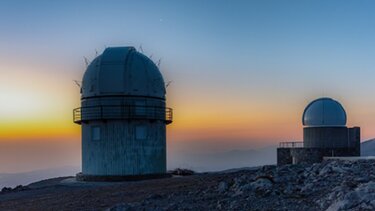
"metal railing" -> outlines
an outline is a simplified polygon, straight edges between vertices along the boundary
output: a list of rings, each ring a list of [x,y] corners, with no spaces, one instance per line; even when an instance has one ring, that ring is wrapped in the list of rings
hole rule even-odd
[[[164,121],[168,124],[172,123],[173,113],[172,108],[149,106],[123,105],[108,106],[104,105],[102,106],[93,106],[83,107],[77,108],[73,110],[73,121],[78,124],[80,124],[85,121],[96,120],[122,119],[139,119],[160,120]]]
[[[279,144],[279,148],[302,148],[304,147],[304,143],[300,141],[295,141],[297,142],[280,142]]]

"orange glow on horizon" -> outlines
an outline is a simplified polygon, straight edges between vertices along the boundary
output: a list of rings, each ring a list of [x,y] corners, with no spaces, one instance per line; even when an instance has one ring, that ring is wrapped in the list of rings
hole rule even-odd
[[[296,105],[294,101],[282,100],[280,96],[275,96],[275,99],[261,98],[255,101],[240,96],[232,95],[230,99],[222,100],[222,96],[210,95],[210,93],[193,95],[176,94],[175,89],[169,93],[167,104],[174,109],[174,122],[168,126],[168,140],[177,142],[184,141],[211,140],[239,140],[243,142],[266,141],[276,143],[280,141],[293,140],[300,140],[302,136],[301,116],[305,105]],[[0,141],[8,140],[33,139],[80,140],[80,127],[72,122],[72,109],[79,106],[80,98],[79,89],[74,85],[73,80],[81,77],[82,72],[77,71],[77,75],[65,75],[64,71],[67,67],[61,67],[59,73],[22,66],[15,64],[8,66],[0,65],[0,69],[13,69],[13,71],[7,71],[4,77],[0,78]],[[371,118],[359,108],[352,107],[349,116],[362,116],[362,120],[370,122]],[[360,120],[353,123],[362,127],[362,139],[371,138],[372,131],[362,126]],[[279,101],[276,106],[272,101]],[[43,68],[54,68],[47,65]],[[369,129],[371,125],[367,125]]]
[[[50,121],[38,121],[28,120],[30,121],[7,123],[1,123],[0,126],[2,129],[0,133],[0,141],[4,140],[27,139],[57,139],[55,138],[62,139],[68,139],[66,140],[76,139],[80,137],[80,127],[66,122]]]

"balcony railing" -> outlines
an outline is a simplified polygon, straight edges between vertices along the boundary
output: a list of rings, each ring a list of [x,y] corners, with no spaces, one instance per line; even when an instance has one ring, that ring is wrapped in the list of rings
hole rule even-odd
[[[279,148],[303,148],[304,146],[303,142],[280,142],[279,144]]]
[[[139,119],[160,120],[164,121],[168,124],[172,123],[173,112],[171,108],[160,107],[148,106],[143,106],[120,105],[116,106],[93,106],[83,107],[77,108],[73,110],[73,121],[78,124],[81,124],[82,122],[96,120],[103,120],[126,119]]]

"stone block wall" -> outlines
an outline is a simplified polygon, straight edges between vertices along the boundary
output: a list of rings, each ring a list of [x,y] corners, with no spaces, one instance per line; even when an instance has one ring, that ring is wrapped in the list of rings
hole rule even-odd
[[[277,148],[277,165],[282,165],[291,164],[292,162],[292,157],[290,151],[293,148]]]

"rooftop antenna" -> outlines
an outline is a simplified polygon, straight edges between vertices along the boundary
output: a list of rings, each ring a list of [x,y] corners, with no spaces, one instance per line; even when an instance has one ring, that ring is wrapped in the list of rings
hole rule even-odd
[[[168,87],[173,81],[168,81],[165,86],[167,89]]]
[[[98,55],[98,52],[96,48],[95,50],[95,57],[99,56]]]
[[[149,59],[152,59],[153,55],[152,53],[149,57]]]
[[[73,80],[76,85],[80,88],[82,88],[81,82],[82,83],[81,81]]]
[[[157,66],[160,67],[161,61],[161,60],[160,58],[157,62]]]
[[[141,52],[142,53],[143,53],[143,49],[141,44],[139,47],[139,49]]]
[[[85,56],[84,58],[84,62],[85,60],[86,68],[89,64],[89,61]]]

